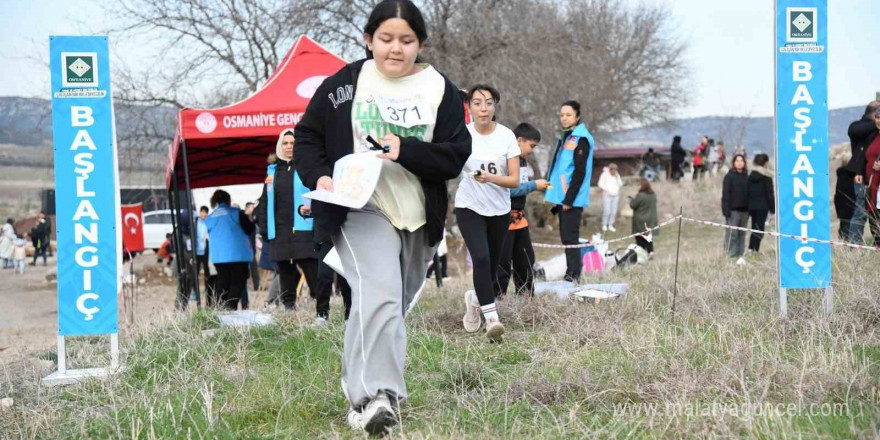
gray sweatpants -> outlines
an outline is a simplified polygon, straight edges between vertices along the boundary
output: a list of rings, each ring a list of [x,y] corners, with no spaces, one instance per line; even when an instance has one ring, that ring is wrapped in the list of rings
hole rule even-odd
[[[350,316],[346,326],[342,367],[342,388],[352,407],[360,409],[381,390],[402,400],[407,396],[404,374],[407,347],[404,317],[416,300],[426,279],[427,268],[437,248],[426,246],[425,226],[413,232],[397,230],[388,219],[370,204],[363,209],[350,211],[339,233],[333,235],[333,241],[341,260],[346,279],[352,290],[352,304]]]
[[[745,243],[746,232],[744,231],[725,229],[725,250],[728,257],[733,258],[737,258],[743,256],[746,250]],[[728,226],[744,227],[748,226],[749,213],[746,211],[731,210],[731,216],[726,219]]]
[[[611,195],[604,192],[602,196],[603,204],[602,226],[612,226],[615,224],[619,206],[620,195]]]

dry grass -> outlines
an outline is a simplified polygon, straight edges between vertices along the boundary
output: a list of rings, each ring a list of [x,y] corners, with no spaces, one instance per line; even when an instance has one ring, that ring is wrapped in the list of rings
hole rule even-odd
[[[560,301],[548,296],[505,298],[498,307],[508,330],[504,345],[489,345],[480,334],[466,334],[461,328],[461,292],[468,286],[460,280],[428,293],[408,321],[410,342],[407,375],[411,398],[404,406],[402,426],[394,435],[403,438],[869,438],[877,434],[880,315],[876,270],[880,255],[834,248],[835,312],[830,318],[822,315],[821,293],[812,291],[791,292],[788,319],[777,317],[774,244],[765,240],[763,254],[744,267],[734,265],[721,255],[722,231],[685,223],[675,320],[672,316],[675,225],[657,235],[657,258],[649,265],[595,277],[596,281],[628,282],[629,294],[600,304]],[[106,382],[91,382],[62,389],[41,389],[37,382],[48,366],[25,359],[0,371],[0,395],[13,395],[17,402],[11,411],[0,412],[0,438],[352,438],[344,422],[346,405],[339,389],[342,326],[336,301],[332,328],[325,332],[310,331],[311,303],[294,314],[280,314],[277,325],[245,332],[225,329],[212,338],[201,338],[201,330],[217,326],[210,314],[185,315],[135,334],[124,335],[126,373]],[[686,200],[685,214],[718,221],[717,181],[690,186],[658,186],[661,216],[678,212],[679,203]],[[801,405],[802,413],[730,414],[733,405]],[[97,341],[80,341],[81,362],[88,362]],[[810,405],[825,405],[836,415],[810,415]],[[553,240],[553,232],[536,234],[536,240]],[[621,234],[629,228],[619,222]]]

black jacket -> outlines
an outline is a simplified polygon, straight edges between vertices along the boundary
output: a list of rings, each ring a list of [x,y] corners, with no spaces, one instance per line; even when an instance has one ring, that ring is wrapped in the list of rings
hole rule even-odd
[[[868,148],[878,134],[878,129],[874,120],[872,117],[864,117],[860,120],[854,122],[849,126],[848,133],[851,143],[852,156],[848,165],[847,169],[855,175],[864,175],[864,171],[866,166],[865,153]]]
[[[50,234],[48,233],[50,232],[48,224],[48,220],[42,221],[38,220],[37,224],[32,229],[30,233],[33,243],[37,243],[42,240],[46,240]]]
[[[680,142],[674,142],[671,147],[671,163],[677,165],[681,164],[686,160],[687,153],[681,145]]]
[[[775,200],[773,183],[773,179],[768,174],[770,173],[766,169],[758,170],[753,169],[748,178],[748,211],[768,211],[775,214]]]
[[[273,155],[269,159],[269,163],[276,163],[274,182],[275,239],[269,240],[268,234],[268,208],[267,185],[263,185],[263,191],[256,209],[256,213],[258,224],[263,235],[269,246],[269,257],[271,261],[300,260],[318,257],[313,244],[314,235],[312,231],[294,231],[294,210],[298,210],[300,206],[293,206],[293,180],[294,166],[293,162],[282,160]]]
[[[749,179],[748,174],[736,172],[732,168],[724,178],[722,196],[722,211],[725,218],[730,217],[732,210],[743,211],[747,211],[749,207],[749,197],[748,193],[749,183]]]
[[[855,194],[853,174],[848,170],[846,166],[842,166],[836,170],[837,176],[837,180],[834,197],[834,204],[837,217],[842,220],[849,220],[853,217],[855,209],[855,202],[856,194]]]
[[[400,152],[397,162],[420,179],[425,197],[426,227],[428,245],[436,244],[441,240],[448,208],[447,181],[457,177],[471,153],[471,138],[464,121],[464,107],[457,87],[445,76],[446,83],[443,98],[438,109],[432,142],[423,142],[413,137],[401,138]],[[309,188],[314,189],[320,176],[331,176],[335,162],[342,157],[353,152],[352,104],[361,67],[366,60],[360,60],[344,67],[334,75],[324,80],[313,96],[302,119],[295,127],[296,149],[296,168],[304,184]],[[314,240],[317,245],[329,241],[345,220],[349,208],[316,201],[311,205],[315,222]]]
[[[563,201],[563,205],[572,206],[584,182],[586,171],[587,158],[589,157],[591,146],[586,137],[581,137],[574,151],[574,164],[575,168],[571,177],[566,195]],[[551,174],[560,150],[573,131],[573,129],[562,133],[561,139],[557,139],[557,143],[547,173],[548,179]],[[585,184],[590,185],[590,181]]]

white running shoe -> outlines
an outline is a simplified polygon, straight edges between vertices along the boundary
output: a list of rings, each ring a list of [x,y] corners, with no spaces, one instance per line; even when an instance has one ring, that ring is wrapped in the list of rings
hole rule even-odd
[[[739,265],[745,265],[747,264],[744,258],[742,257],[741,257],[737,260],[736,264]]]
[[[363,414],[353,408],[349,408],[347,416],[347,422],[352,430],[357,431],[364,431]]]
[[[603,225],[602,227],[602,231],[605,232],[609,231],[608,230],[608,226],[607,225]]]
[[[480,329],[482,322],[482,316],[480,307],[478,301],[474,301],[476,295],[474,290],[470,290],[465,293],[465,298],[466,312],[463,318],[463,324],[466,331],[472,333],[477,331]]]
[[[490,342],[498,343],[502,342],[503,338],[504,331],[504,327],[500,320],[493,320],[487,321],[486,330],[486,335]]]
[[[397,417],[394,411],[389,398],[385,392],[379,392],[377,396],[367,404],[363,411],[362,416],[364,430],[371,435],[384,435],[397,424]]]
[[[327,319],[322,317],[316,317],[314,324],[310,327],[315,330],[320,330],[327,329],[329,325],[329,323]]]
[[[611,232],[615,232],[617,231],[615,227],[613,225],[609,225],[608,228]]]

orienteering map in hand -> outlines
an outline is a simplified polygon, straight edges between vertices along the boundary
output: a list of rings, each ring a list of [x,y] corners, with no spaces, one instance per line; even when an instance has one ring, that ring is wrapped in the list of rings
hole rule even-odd
[[[336,162],[332,178],[333,188],[332,192],[320,189],[306,193],[302,197],[356,209],[361,209],[368,202],[374,191],[380,175],[383,161],[377,157],[375,152],[347,154]]]

